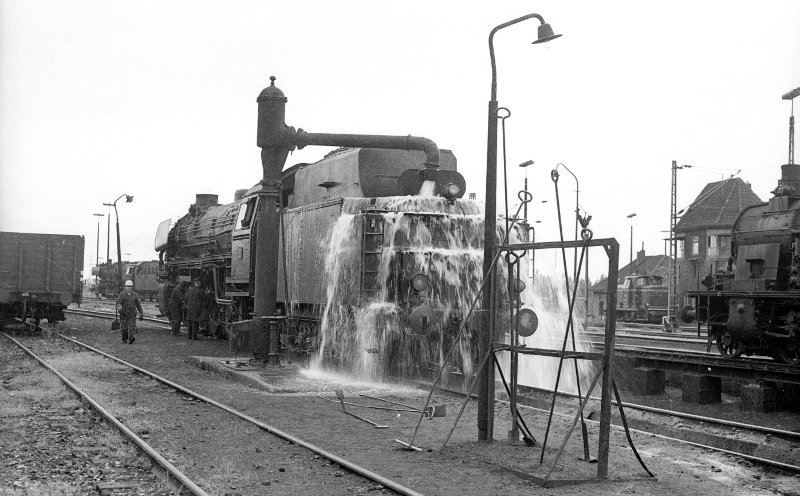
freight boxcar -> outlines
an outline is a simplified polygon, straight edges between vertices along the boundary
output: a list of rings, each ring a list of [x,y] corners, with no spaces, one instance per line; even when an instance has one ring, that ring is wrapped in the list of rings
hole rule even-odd
[[[40,234],[8,232],[0,232],[0,325],[10,319],[33,319],[37,325],[43,318],[52,324],[65,319],[64,310],[70,303],[81,303],[82,285],[81,281],[84,251],[84,237],[76,235]]]

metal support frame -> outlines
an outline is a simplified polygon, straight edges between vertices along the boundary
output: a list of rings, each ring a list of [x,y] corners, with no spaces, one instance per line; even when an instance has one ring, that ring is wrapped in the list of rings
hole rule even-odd
[[[590,352],[547,350],[530,348],[523,346],[510,346],[504,343],[493,343],[491,353],[509,351],[513,362],[517,360],[519,354],[525,354],[589,360],[602,360],[602,367],[595,377],[592,385],[580,405],[573,427],[576,423],[597,380],[602,376],[601,389],[600,430],[599,434],[597,479],[606,479],[608,475],[609,452],[613,374],[613,367],[616,315],[610,311],[605,324],[604,353]],[[616,282],[618,278],[619,254],[619,243],[613,238],[557,242],[521,243],[495,246],[497,252],[517,252],[530,250],[580,248],[603,247],[608,258],[608,300],[609,308],[616,308]],[[553,469],[572,432],[570,428],[563,441],[557,457],[553,464]],[[513,383],[511,391],[511,402],[516,405],[517,384]],[[493,416],[488,412],[484,412],[484,416],[489,420],[488,431],[493,431]],[[552,471],[552,467],[543,482],[546,483]],[[492,311],[489,320],[493,322],[494,316]],[[492,367],[490,362],[486,367]]]

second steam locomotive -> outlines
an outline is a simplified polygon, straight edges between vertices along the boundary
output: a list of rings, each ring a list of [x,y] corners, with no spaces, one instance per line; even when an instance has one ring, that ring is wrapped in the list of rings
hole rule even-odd
[[[782,164],[782,175],[771,199],[767,202],[750,206],[742,211],[734,224],[731,241],[731,263],[728,269],[716,273],[704,281],[706,289],[686,293],[695,301],[694,308],[684,308],[683,319],[687,322],[695,317],[707,323],[710,343],[715,338],[720,355],[730,358],[753,354],[766,355],[783,362],[796,365],[800,363],[800,164]]]

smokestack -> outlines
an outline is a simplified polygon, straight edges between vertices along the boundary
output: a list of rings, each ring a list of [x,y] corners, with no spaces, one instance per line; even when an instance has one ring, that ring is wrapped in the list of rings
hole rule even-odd
[[[195,207],[203,207],[218,206],[218,195],[214,194],[197,194],[196,197]]]

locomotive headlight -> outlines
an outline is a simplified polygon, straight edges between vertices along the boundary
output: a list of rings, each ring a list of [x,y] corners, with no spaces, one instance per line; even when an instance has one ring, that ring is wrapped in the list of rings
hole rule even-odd
[[[460,193],[460,189],[457,184],[451,183],[447,183],[442,189],[442,194],[448,201],[452,201],[457,198]]]
[[[418,292],[424,291],[428,288],[430,283],[429,279],[426,275],[421,273],[416,273],[411,279],[411,284],[414,290]]]
[[[417,334],[424,335],[437,328],[437,316],[433,309],[424,304],[422,306],[416,307],[409,316],[409,322],[411,330]]]

